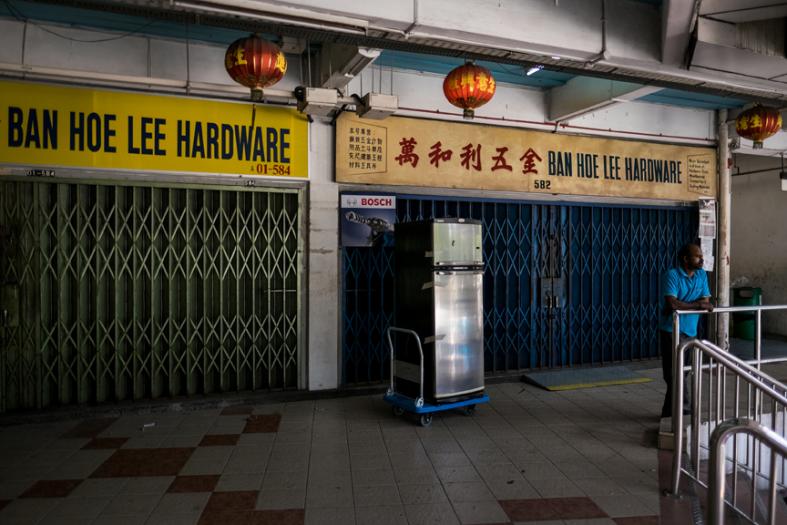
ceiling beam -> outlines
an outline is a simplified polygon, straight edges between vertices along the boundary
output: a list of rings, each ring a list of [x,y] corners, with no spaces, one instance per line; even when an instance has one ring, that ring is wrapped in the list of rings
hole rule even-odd
[[[551,89],[548,95],[548,114],[550,122],[558,122],[568,120],[618,103],[631,101],[661,90],[663,88],[626,82],[588,77],[574,77],[565,84]]]
[[[662,32],[661,59],[662,63],[674,66],[683,66],[691,36],[693,14],[695,2],[690,2],[683,0],[666,0],[662,6]]]
[[[325,43],[321,50],[318,63],[319,67],[318,75],[319,83],[322,87],[342,90],[348,85],[350,81],[381,55],[381,50],[377,49],[332,43]]]
[[[731,23],[741,23],[775,19],[787,16],[787,3],[770,0],[703,0],[700,6],[699,15],[716,20]]]

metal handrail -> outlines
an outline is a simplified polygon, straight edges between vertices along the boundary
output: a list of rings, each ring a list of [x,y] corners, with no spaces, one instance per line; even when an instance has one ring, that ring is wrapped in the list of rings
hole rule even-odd
[[[755,387],[763,394],[787,407],[787,396],[774,392],[775,387],[784,387],[781,383],[718,347],[707,341],[701,341],[694,339],[687,342],[680,346],[673,362],[673,413],[674,448],[671,493],[676,496],[679,491],[679,483],[682,466],[682,454],[684,437],[683,414],[683,391],[684,377],[682,364],[686,350],[691,347],[700,350],[727,367],[733,373]],[[693,404],[692,409],[692,427],[695,437],[692,443],[695,448],[695,457],[698,456],[699,441],[698,437],[699,417],[698,403],[699,391],[699,373],[701,362],[699,352],[695,352],[692,369],[694,374],[694,387],[692,391]]]
[[[748,430],[762,424],[758,421],[747,424],[748,419],[738,417],[739,403],[739,385],[742,380],[749,389],[749,402],[754,399],[754,418],[763,416],[764,397],[772,402],[771,423],[775,431],[777,423],[777,414],[787,418],[787,386],[710,342],[693,339],[684,343],[678,348],[673,365],[673,378],[674,390],[673,401],[674,443],[673,468],[670,490],[673,495],[678,495],[681,474],[685,474],[707,488],[713,497],[719,490],[718,485],[720,478],[711,472],[710,481],[706,486],[700,478],[700,443],[702,374],[703,370],[708,371],[708,392],[712,397],[715,370],[715,399],[709,398],[707,423],[709,431],[715,423],[716,429],[709,438],[711,453],[711,467],[717,467],[719,460],[724,468],[724,449],[720,460],[714,453],[716,446],[713,436],[735,435],[739,432],[728,429],[732,425],[744,425],[743,433],[759,432]],[[682,467],[685,432],[683,423],[684,369],[685,355],[688,350],[694,350],[691,368],[692,376],[692,439],[689,454],[694,463],[694,473]],[[726,381],[728,372],[735,377],[735,418],[723,420],[726,409]],[[751,464],[745,464],[751,467],[752,489],[750,514],[753,522],[755,512],[759,454],[755,454],[752,444]],[[737,496],[737,478],[735,472],[738,464],[737,439],[733,448],[733,453],[732,510],[747,518],[743,511],[736,506]],[[770,474],[770,502],[771,516],[775,515],[775,493],[777,482],[776,459],[771,455]],[[774,441],[778,444],[770,449],[782,452],[781,445],[787,446],[787,440],[763,426],[769,432],[767,444]],[[708,366],[703,366],[703,356],[708,356]],[[719,514],[717,507],[712,516],[716,519]],[[723,502],[724,490],[723,485],[720,492]],[[720,513],[723,519],[723,504]],[[777,413],[777,403],[781,408]],[[747,411],[752,415],[752,407]],[[713,414],[715,405],[715,419]]]
[[[750,312],[755,312],[755,359],[751,362],[756,362],[758,366],[764,362],[761,355],[762,349],[762,336],[761,332],[762,322],[762,311],[787,310],[787,305],[753,305],[749,306],[721,306],[715,307],[711,310],[677,310],[673,312],[673,351],[676,351],[679,345],[680,337],[680,315],[694,315],[698,314],[703,315],[721,313]],[[787,358],[769,360],[766,362],[778,362],[787,360]]]
[[[723,306],[713,307],[712,311],[704,310],[676,310],[675,313],[686,314],[731,313],[736,312],[759,311],[787,309],[787,305],[748,305],[746,306]]]
[[[738,433],[746,433],[756,438],[770,447],[771,451],[776,450],[787,457],[787,441],[772,430],[754,420],[742,418],[737,418],[725,421],[717,426],[711,436],[711,441],[709,497],[709,519],[710,525],[724,525],[724,501],[726,478],[725,472],[726,456],[726,443],[729,438]],[[774,525],[776,516],[776,463],[772,454],[770,464],[770,482],[768,502],[768,508],[769,524]]]

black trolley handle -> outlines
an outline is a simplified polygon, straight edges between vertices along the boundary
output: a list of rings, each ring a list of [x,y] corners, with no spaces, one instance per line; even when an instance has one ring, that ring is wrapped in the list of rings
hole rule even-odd
[[[395,354],[394,347],[391,336],[392,331],[410,335],[415,338],[420,356],[420,365],[419,370],[420,374],[419,389],[420,397],[414,401],[417,407],[422,407],[424,403],[423,384],[424,362],[424,356],[420,339],[417,333],[413,330],[395,327],[392,326],[387,329],[386,333],[390,350],[391,357],[390,378],[390,386],[388,391],[389,395],[395,393],[394,385],[395,367]]]

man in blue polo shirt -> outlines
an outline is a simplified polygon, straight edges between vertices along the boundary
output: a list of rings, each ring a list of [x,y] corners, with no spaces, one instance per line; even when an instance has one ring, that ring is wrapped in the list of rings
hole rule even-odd
[[[678,267],[670,269],[663,275],[661,284],[664,306],[659,328],[659,343],[662,356],[663,376],[667,384],[667,389],[661,415],[663,417],[672,417],[672,392],[673,332],[672,315],[675,310],[703,310],[712,311],[713,307],[710,301],[711,296],[706,273],[703,269],[703,256],[701,248],[694,244],[685,244],[678,253]],[[680,342],[697,337],[697,328],[700,316],[696,314],[680,316]],[[690,400],[684,391],[684,411],[688,411]]]

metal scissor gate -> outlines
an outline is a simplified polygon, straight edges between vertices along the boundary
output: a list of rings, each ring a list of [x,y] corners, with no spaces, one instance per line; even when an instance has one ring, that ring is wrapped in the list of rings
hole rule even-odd
[[[3,301],[12,314],[5,317],[0,350],[0,409],[30,408],[61,404],[108,401],[243,390],[298,388],[302,352],[301,257],[301,191],[255,188],[105,183],[86,181],[35,181],[10,177],[0,181],[0,282],[3,286]]]
[[[485,370],[489,373],[624,361],[658,356],[657,338],[659,275],[674,263],[679,246],[696,238],[697,220],[695,207],[618,206],[590,204],[554,204],[402,195],[397,197],[397,221],[406,221],[448,216],[483,220],[485,274],[484,278]],[[384,331],[393,323],[395,271],[392,248],[343,248],[343,310],[342,322],[343,384],[355,384],[383,381],[388,375],[388,362]]]

